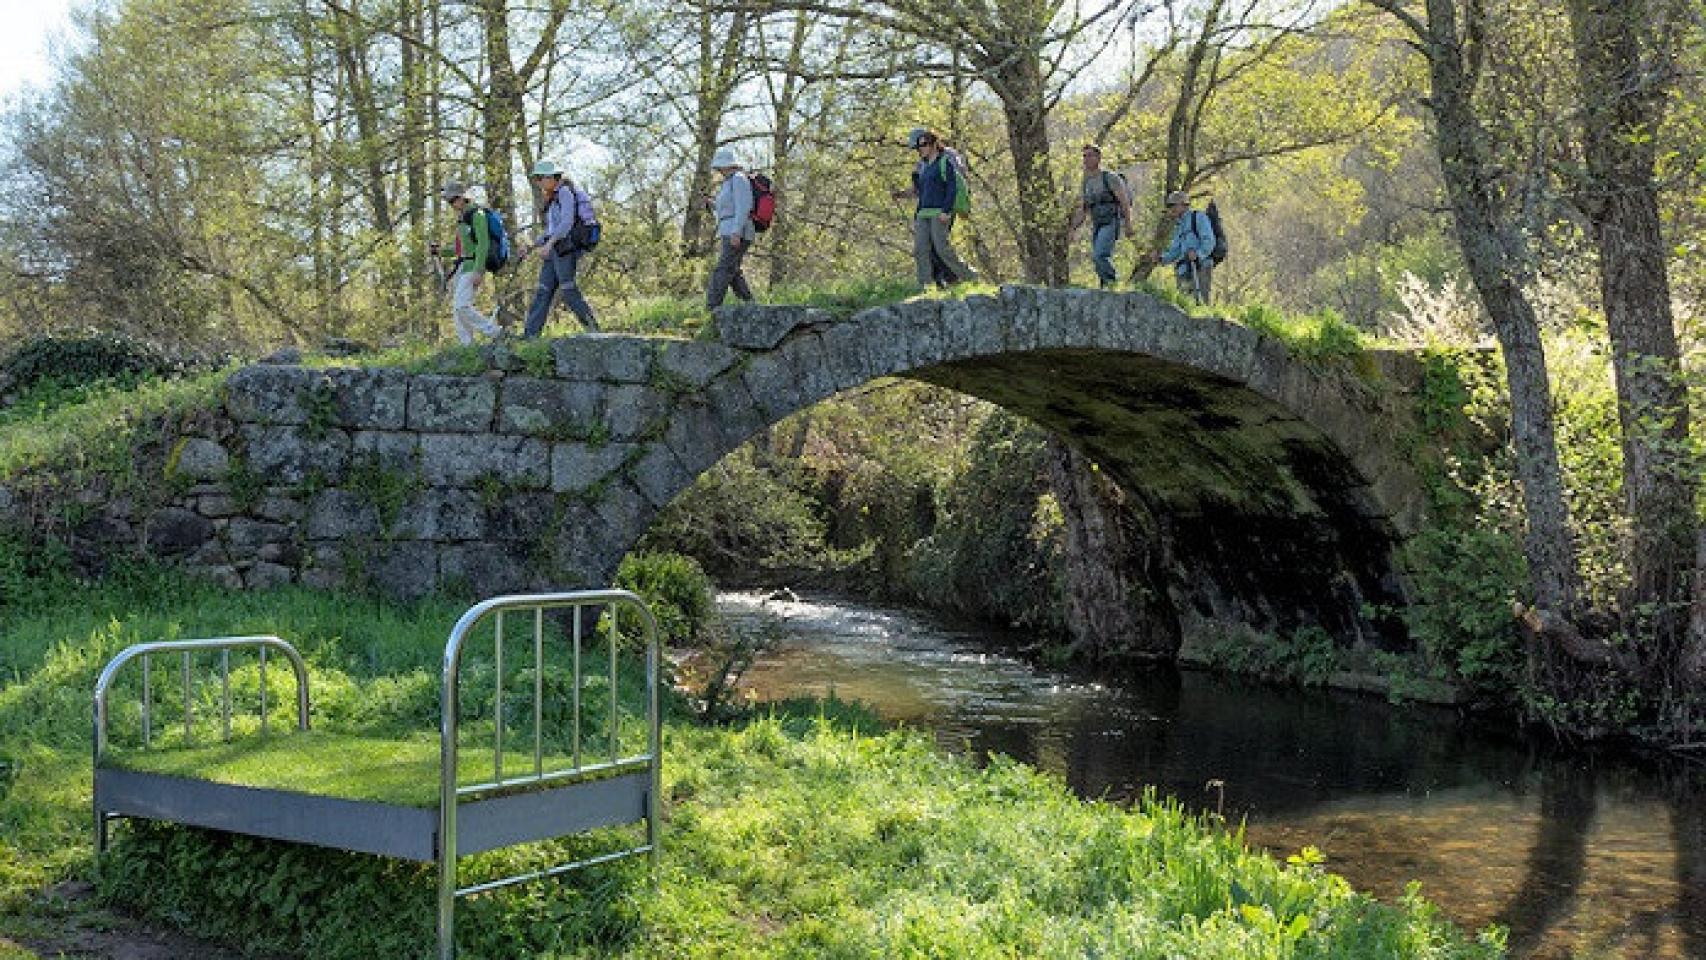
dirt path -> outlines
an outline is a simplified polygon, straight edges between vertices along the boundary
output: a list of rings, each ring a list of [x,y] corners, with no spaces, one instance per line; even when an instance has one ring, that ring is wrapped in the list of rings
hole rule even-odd
[[[90,885],[82,882],[66,882],[43,894],[41,915],[34,918],[27,933],[11,939],[0,937],[0,957],[9,956],[6,948],[15,946],[43,958],[87,960],[245,960],[245,954],[210,942],[156,927],[130,916],[97,905]]]

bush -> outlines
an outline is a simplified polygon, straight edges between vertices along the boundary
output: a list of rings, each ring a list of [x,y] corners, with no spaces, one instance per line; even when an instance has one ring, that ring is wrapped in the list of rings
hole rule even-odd
[[[55,386],[68,390],[100,384],[130,385],[150,377],[182,372],[182,366],[149,347],[110,334],[83,338],[40,337],[27,341],[0,365],[0,396],[16,396]]]
[[[623,559],[616,576],[616,585],[637,593],[646,601],[658,623],[661,641],[670,644],[690,644],[702,641],[716,615],[713,584],[698,562],[690,557],[675,553],[634,553]]]
[[[680,553],[694,558],[710,573],[723,579],[750,579],[757,575],[816,567],[824,560],[824,528],[807,497],[769,470],[757,464],[750,444],[736,451],[704,474],[664,510],[640,544],[643,551]]]

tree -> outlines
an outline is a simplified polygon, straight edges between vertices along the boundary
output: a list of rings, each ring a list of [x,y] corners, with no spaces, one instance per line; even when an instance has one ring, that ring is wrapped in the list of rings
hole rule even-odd
[[[1690,446],[1689,408],[1672,308],[1656,172],[1658,135],[1667,100],[1675,86],[1685,12],[1679,0],[1572,0],[1568,3],[1578,78],[1583,165],[1575,197],[1587,218],[1599,257],[1600,290],[1611,342],[1622,441],[1625,499],[1633,533],[1630,549],[1631,582],[1624,608],[1637,625],[1643,672],[1663,686],[1684,664],[1690,674],[1701,667],[1701,653],[1685,654],[1698,537],[1695,510],[1700,463]]]
[[[1426,0],[1420,17],[1405,0],[1367,0],[1394,17],[1410,31],[1412,45],[1427,59],[1430,83],[1429,106],[1434,119],[1433,139],[1442,169],[1458,242],[1474,287],[1493,324],[1504,357],[1512,414],[1512,431],[1527,523],[1523,546],[1535,605],[1563,628],[1549,633],[1575,657],[1599,660],[1604,657],[1567,625],[1577,611],[1580,583],[1561,478],[1544,349],[1535,312],[1523,288],[1529,276],[1527,247],[1499,186],[1499,172],[1490,159],[1489,146],[1494,137],[1478,111],[1476,92],[1483,78],[1487,11],[1477,0]]]

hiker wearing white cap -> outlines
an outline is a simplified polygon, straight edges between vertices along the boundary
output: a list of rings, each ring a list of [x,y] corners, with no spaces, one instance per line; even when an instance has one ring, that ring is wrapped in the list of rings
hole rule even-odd
[[[916,127],[908,136],[908,146],[917,152],[918,162],[913,172],[911,188],[891,194],[896,199],[916,198],[917,204],[913,220],[913,248],[917,281],[921,287],[929,287],[935,278],[931,255],[940,259],[955,283],[973,282],[977,279],[975,272],[963,262],[951,245],[951,231],[955,214],[957,197],[964,192],[959,167],[945,153],[940,140],[933,131]]]
[[[1151,262],[1174,267],[1178,287],[1181,292],[1194,297],[1199,304],[1208,304],[1211,293],[1211,282],[1214,263],[1211,256],[1216,244],[1216,237],[1208,214],[1190,209],[1188,193],[1174,190],[1165,197],[1167,215],[1174,221],[1170,245],[1165,251],[1151,254]]]
[[[742,269],[744,258],[756,236],[752,215],[754,207],[754,194],[751,182],[736,159],[732,149],[723,146],[715,152],[711,162],[712,169],[724,178],[712,204],[717,226],[719,256],[707,283],[707,304],[712,310],[720,306],[731,287],[736,297],[749,302],[754,299]]]
[[[441,194],[459,217],[454,245],[453,275],[449,280],[453,309],[453,323],[457,338],[464,345],[473,344],[476,332],[495,338],[501,333],[491,316],[479,312],[475,305],[476,293],[484,281],[494,241],[487,218],[469,196],[465,185],[457,181],[449,181],[442,187]]]
[[[559,165],[549,161],[539,161],[529,176],[539,195],[539,214],[544,223],[544,233],[522,251],[522,258],[538,252],[542,259],[538,286],[525,321],[524,337],[537,337],[542,331],[552,307],[559,294],[586,330],[598,330],[593,311],[579,288],[576,276],[581,255],[589,249],[586,239],[588,230],[597,231],[597,221],[590,197],[567,179]]]

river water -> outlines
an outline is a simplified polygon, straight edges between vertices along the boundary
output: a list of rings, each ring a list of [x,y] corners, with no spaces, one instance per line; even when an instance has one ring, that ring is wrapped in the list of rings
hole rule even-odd
[[[1449,710],[1389,707],[1381,700],[1350,693],[1281,689],[1197,671],[1135,671],[1115,682],[1040,668],[996,651],[1012,647],[1012,638],[917,612],[820,597],[767,602],[760,594],[732,592],[718,597],[723,612],[738,628],[771,630],[780,641],[749,669],[740,686],[754,700],[827,695],[864,702],[889,721],[929,730],[943,746],[978,758],[997,751],[1059,775],[1081,796],[1128,800],[1150,785],[1193,806],[1247,821],[1249,842],[1283,856],[1313,844],[1357,888],[1391,901],[1412,881],[1451,918],[1472,929],[1496,922],[1509,928],[1513,958],[1706,959],[1706,778],[1689,769],[1647,771],[1621,761],[1560,755],[1532,743],[1474,730]]]

